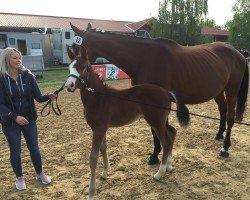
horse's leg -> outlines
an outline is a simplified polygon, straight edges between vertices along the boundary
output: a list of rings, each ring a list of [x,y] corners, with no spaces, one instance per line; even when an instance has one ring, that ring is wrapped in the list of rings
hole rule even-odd
[[[169,132],[166,127],[162,127],[162,128],[156,130],[156,133],[161,143],[163,149],[163,153],[161,163],[158,171],[154,176],[154,177],[156,180],[160,180],[161,177],[165,174],[166,170],[171,168],[169,164],[170,164],[170,160],[167,162],[169,158],[171,149],[172,139],[169,133]]]
[[[218,95],[218,96],[214,98],[218,106],[218,107],[220,114],[220,123],[219,130],[215,137],[216,141],[217,140],[223,139],[223,134],[226,129],[226,119],[227,107],[226,100],[224,94],[224,90],[223,92]]]
[[[172,163],[172,155],[173,147],[176,135],[176,131],[175,128],[167,124],[167,128],[171,138],[170,150],[169,154],[167,158],[167,171],[170,172],[173,170]]]
[[[92,147],[89,160],[91,173],[89,188],[89,193],[88,200],[93,200],[96,188],[96,170],[98,159],[100,147],[101,145],[106,132],[106,130],[102,129],[98,129],[100,130],[93,130],[92,143]]]
[[[103,165],[104,167],[103,172],[101,176],[101,177],[105,179],[107,178],[107,174],[108,170],[110,167],[108,156],[107,152],[106,139],[106,134],[102,142],[100,149],[103,159]]]
[[[157,136],[154,130],[151,127],[151,131],[153,138],[154,146],[154,150],[152,155],[149,157],[148,161],[148,165],[151,165],[159,163],[159,161],[158,156],[161,150],[161,146],[160,141]]]
[[[233,126],[235,117],[235,110],[237,99],[237,95],[230,95],[226,93],[227,101],[227,128],[226,135],[224,140],[223,147],[220,151],[220,156],[224,157],[228,157],[229,155],[229,154],[228,150],[231,145],[231,130]]]

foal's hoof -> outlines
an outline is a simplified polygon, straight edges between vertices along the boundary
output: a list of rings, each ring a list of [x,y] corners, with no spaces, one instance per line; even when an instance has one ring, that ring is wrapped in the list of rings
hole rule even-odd
[[[227,151],[223,148],[220,150],[220,156],[225,158],[229,157],[229,152]]]
[[[224,138],[222,134],[217,133],[215,137],[215,140],[220,140]]]
[[[160,163],[159,162],[159,160],[157,156],[151,155],[149,158],[147,163],[149,164],[147,165],[152,165]]]
[[[87,196],[87,200],[94,200],[94,197]]]
[[[168,166],[166,169],[166,172],[172,172],[174,168],[172,166]]]
[[[100,177],[102,181],[103,180],[106,180],[107,178],[107,174],[102,173]]]

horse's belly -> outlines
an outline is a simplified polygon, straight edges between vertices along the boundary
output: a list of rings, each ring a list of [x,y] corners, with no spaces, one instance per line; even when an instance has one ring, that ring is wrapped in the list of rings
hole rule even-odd
[[[129,109],[129,110],[124,111],[120,111],[119,114],[118,114],[111,116],[111,119],[109,123],[109,127],[117,127],[129,124],[131,124],[131,123],[140,119],[143,118],[143,115],[138,112],[137,112],[134,110]]]
[[[227,67],[222,64],[220,66],[214,67],[209,65],[207,66],[200,66],[194,69],[190,70],[187,69],[175,74],[175,77],[172,77],[173,91],[176,91],[183,99],[184,103],[191,104],[196,104],[205,102],[210,100],[214,98],[224,91],[225,88],[229,81],[230,73]]]
[[[226,81],[218,80],[214,80],[210,82],[209,81],[204,83],[200,82],[197,81],[196,84],[195,84],[191,86],[190,83],[187,83],[187,84],[184,88],[178,89],[177,90],[179,94],[182,98],[183,102],[187,104],[197,104],[206,102],[214,98],[220,94],[222,92],[223,92],[227,83]]]

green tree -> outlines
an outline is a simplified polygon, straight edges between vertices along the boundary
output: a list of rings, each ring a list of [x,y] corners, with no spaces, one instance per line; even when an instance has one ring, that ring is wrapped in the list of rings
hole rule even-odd
[[[200,36],[201,22],[206,21],[206,16],[208,12],[207,0],[159,0],[159,8],[158,19],[152,18],[150,23],[154,30],[150,34],[154,37],[165,37],[176,41],[181,44],[186,45],[193,45],[199,43],[201,38]]]
[[[233,20],[227,23],[227,24],[229,31],[229,42],[233,44],[235,46],[239,48],[245,48],[249,50],[250,50],[250,0],[237,0],[236,4],[234,5],[233,10],[234,15],[233,16]]]

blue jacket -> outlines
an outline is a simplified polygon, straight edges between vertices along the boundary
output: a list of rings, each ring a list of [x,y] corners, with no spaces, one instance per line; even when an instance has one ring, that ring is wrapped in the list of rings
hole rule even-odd
[[[34,123],[37,118],[37,114],[34,99],[38,102],[44,102],[50,99],[49,98],[48,95],[42,95],[35,79],[33,75],[27,71],[20,72],[19,77],[17,82],[11,78],[6,74],[0,78],[0,119],[2,124],[8,126],[12,125],[16,119],[18,115],[25,117],[30,123]]]

